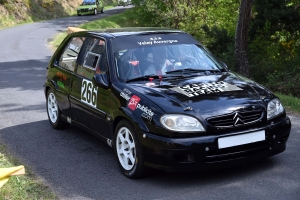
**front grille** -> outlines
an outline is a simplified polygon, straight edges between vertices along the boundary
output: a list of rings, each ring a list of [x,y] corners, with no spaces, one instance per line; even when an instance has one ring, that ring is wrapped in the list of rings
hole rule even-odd
[[[226,128],[243,126],[255,123],[263,119],[263,111],[261,110],[257,110],[259,111],[245,111],[233,112],[229,114],[212,117],[207,119],[207,122],[213,126],[219,128]]]
[[[88,12],[89,11],[87,7],[86,9],[80,9],[80,12]]]

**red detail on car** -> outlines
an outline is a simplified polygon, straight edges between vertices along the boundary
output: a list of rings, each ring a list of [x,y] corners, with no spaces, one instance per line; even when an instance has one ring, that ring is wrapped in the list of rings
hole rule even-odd
[[[128,106],[131,110],[135,110],[140,100],[140,98],[138,96],[134,95],[130,98],[128,105]]]
[[[130,61],[129,63],[134,66],[137,66],[139,63],[139,61]]]

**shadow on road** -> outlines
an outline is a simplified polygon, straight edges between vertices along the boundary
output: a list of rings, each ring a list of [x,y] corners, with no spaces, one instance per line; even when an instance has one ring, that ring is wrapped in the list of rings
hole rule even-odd
[[[20,90],[42,90],[46,77],[46,68],[51,57],[48,57],[43,60],[23,60],[11,62],[0,62],[0,89],[18,88]]]

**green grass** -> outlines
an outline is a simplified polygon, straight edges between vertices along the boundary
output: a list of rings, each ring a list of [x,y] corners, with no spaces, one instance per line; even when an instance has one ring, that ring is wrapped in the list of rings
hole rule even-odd
[[[279,93],[275,93],[280,99],[280,100],[284,106],[287,111],[290,111],[295,112],[299,114],[300,114],[300,99],[292,96],[293,95],[284,95]]]
[[[5,200],[36,200],[40,199],[47,200],[53,200],[58,199],[54,193],[47,186],[43,185],[41,180],[39,180],[36,176],[32,174],[30,169],[25,166],[26,175],[14,176],[10,177],[9,181],[0,188],[0,199]],[[23,164],[17,160],[17,159],[10,155],[2,143],[0,146],[0,168],[5,168],[18,166]]]
[[[129,16],[126,11],[125,13],[118,14],[101,19],[86,23],[79,26],[81,28],[89,30],[103,29],[110,28],[116,28],[123,27],[134,26],[134,25],[130,19],[129,21]]]
[[[58,47],[67,35],[67,34],[66,30],[65,32],[62,32],[54,36],[53,40],[49,43],[51,50],[54,52]]]
[[[84,29],[89,30],[93,30],[110,28],[114,28],[127,27],[134,26],[134,24],[128,19],[129,17],[127,13],[123,13],[111,16],[83,24],[78,27]],[[65,31],[60,33],[56,35],[50,43],[50,47],[53,51],[58,48],[58,47],[63,40],[67,35],[67,30]]]

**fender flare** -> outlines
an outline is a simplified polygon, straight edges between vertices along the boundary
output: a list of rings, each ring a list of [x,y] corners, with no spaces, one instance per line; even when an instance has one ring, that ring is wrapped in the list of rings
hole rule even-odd
[[[139,117],[130,110],[129,109],[125,107],[121,107],[120,109],[124,116],[123,117],[130,121],[134,126],[136,130],[144,131],[145,132],[149,132],[149,130],[147,126],[143,120],[141,120],[141,117]]]

